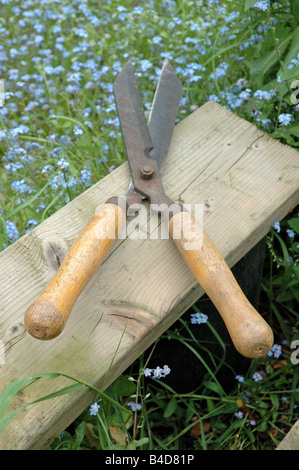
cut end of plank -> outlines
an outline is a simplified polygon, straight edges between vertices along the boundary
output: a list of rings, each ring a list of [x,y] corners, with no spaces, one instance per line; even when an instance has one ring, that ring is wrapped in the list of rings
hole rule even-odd
[[[26,312],[25,317],[25,326],[30,335],[37,339],[42,340],[50,340],[55,338],[63,331],[65,324],[64,318],[60,311],[54,306],[50,304],[44,305],[40,303],[34,303],[30,306]]]

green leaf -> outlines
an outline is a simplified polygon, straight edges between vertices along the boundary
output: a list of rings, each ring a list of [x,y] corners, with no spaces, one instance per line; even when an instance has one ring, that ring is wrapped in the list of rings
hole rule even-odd
[[[293,293],[290,291],[285,291],[279,294],[275,297],[275,300],[280,303],[286,302],[292,300],[294,297]]]
[[[288,223],[289,227],[294,230],[298,235],[299,233],[299,217],[297,217],[289,220]],[[298,130],[298,138],[299,136],[299,126],[297,126]]]
[[[261,401],[261,403],[260,401],[258,405],[259,407],[259,408],[263,409],[267,409],[269,407],[268,403]]]
[[[10,212],[6,217],[6,219],[8,219],[35,201],[43,192],[50,183],[52,181],[48,181],[36,194],[29,199]]]
[[[75,431],[75,441],[74,441],[72,446],[72,450],[77,450],[80,446],[83,440],[85,435],[86,427],[85,423],[83,420],[78,426]]]
[[[214,404],[214,411],[210,410],[212,411],[209,410],[209,417],[214,417],[219,415],[228,414],[232,414],[236,409],[236,403],[234,402],[235,403],[230,403],[224,404],[217,408],[216,409]]]
[[[282,250],[284,262],[284,272],[282,280],[283,280],[282,288],[282,292],[281,293],[283,292],[283,288],[287,288],[289,281],[291,277],[292,268],[292,264],[290,258],[287,247],[283,239],[276,233],[275,232],[275,236],[279,242]]]
[[[252,64],[251,73],[252,78],[256,80],[258,86],[262,86],[263,82],[263,78],[266,73],[279,61],[279,57],[275,48],[274,48],[269,52],[258,59]],[[292,38],[292,34],[290,32],[287,37],[283,37],[279,42],[277,47],[279,51],[280,57],[286,49]]]
[[[297,137],[299,137],[299,126],[297,125],[298,126],[288,127],[288,129],[289,133],[296,136]]]
[[[100,449],[101,447],[101,442],[99,436],[95,433],[96,427],[91,423],[86,423],[86,435],[87,439],[91,445],[97,449]]]
[[[108,426],[116,426],[120,427],[124,426],[128,429],[132,424],[133,421],[132,414],[129,409],[126,411],[122,410],[118,410],[111,416],[107,418],[106,418]]]
[[[128,379],[127,377],[121,376],[113,383],[113,389],[114,393],[118,396],[129,396],[135,393],[136,391],[136,385],[133,381]]]
[[[173,415],[177,407],[177,402],[175,397],[172,397],[165,409],[163,416],[166,418],[168,418],[172,415]]]
[[[271,395],[270,393],[270,396],[271,402],[274,408],[277,409],[279,408],[279,399],[277,395],[272,393]]]
[[[135,450],[136,448],[146,444],[149,442],[149,439],[145,437],[138,440],[134,440],[128,444],[126,450]]]
[[[255,442],[255,437],[254,433],[250,430],[251,429],[245,428],[245,431],[249,438],[252,444],[253,443]]]
[[[0,437],[8,425],[19,411],[30,405],[60,396],[77,391],[85,386],[93,389],[93,387],[85,382],[79,381],[72,385],[63,388],[57,391],[37,399],[4,415],[12,401],[19,392],[39,379],[43,378],[50,379],[57,378],[61,376],[74,380],[74,378],[62,373],[53,372],[51,373],[41,373],[15,381],[8,385],[4,392],[0,396]],[[113,402],[108,396],[108,397]]]
[[[266,430],[268,426],[268,425],[267,421],[265,421],[263,420],[260,425],[256,428],[256,430],[262,432],[266,431]]]
[[[208,397],[206,401],[207,403],[207,408],[209,412],[213,412],[214,411],[216,407],[215,408],[214,400],[213,400],[209,398]]]
[[[297,241],[296,241],[292,243],[292,250],[293,250],[298,253],[299,253],[299,245]],[[295,269],[295,266],[294,267]]]
[[[44,210],[41,218],[42,222],[45,218],[47,213],[51,207],[55,205],[58,200],[61,199],[61,195],[60,192],[54,197],[53,198],[48,205]]]
[[[14,410],[9,413],[7,413],[4,417],[0,419],[0,436],[1,436],[11,421],[12,421],[19,411],[23,409],[26,405],[23,406]]]
[[[210,381],[211,382],[206,382],[204,383],[205,387],[206,387],[210,390],[216,393],[217,395],[222,396],[223,396],[223,390],[221,386],[217,383]]]
[[[299,146],[299,142],[296,142],[294,138],[294,136],[293,138],[290,131],[289,133],[289,128],[286,128],[282,127],[277,129],[272,133],[272,135],[274,138],[285,139],[286,143],[291,146],[295,146],[293,147]]]
[[[44,396],[30,403],[31,404],[36,403],[50,399],[67,394],[71,393],[80,389],[84,387],[84,384],[78,383],[77,383],[66,387],[65,387],[61,389],[50,394]]]
[[[292,33],[292,41],[289,49],[285,58],[284,59],[284,65],[288,66],[290,62],[292,59],[296,59],[299,52],[299,25]]]
[[[244,8],[246,13],[250,8],[252,8],[253,7],[257,0],[246,0],[245,2],[245,6]]]
[[[291,0],[291,9],[292,13],[298,22],[299,24],[299,0]]]
[[[9,384],[2,394],[0,396],[0,419],[3,417],[9,406],[13,398],[25,387],[32,382],[41,378],[56,378],[61,375],[58,373],[43,373],[39,374],[15,381]]]
[[[72,145],[72,150],[87,151],[90,155],[91,153],[97,155],[99,154],[99,148],[94,146],[86,145]]]
[[[287,80],[291,80],[294,79],[299,76],[299,65],[297,65],[289,69],[285,69],[285,71],[280,73],[278,71],[278,77],[280,74],[280,76],[283,81]]]
[[[58,115],[53,115],[49,117],[51,118],[49,119],[54,120],[60,120],[68,122],[70,122],[77,125],[85,130],[85,132],[88,132],[88,128],[83,124],[79,121],[75,119],[68,116]],[[61,124],[60,125],[61,127]]]
[[[194,408],[194,404],[191,400],[188,404],[188,406],[186,412],[186,422],[188,423],[195,414],[196,416],[195,406]]]
[[[62,374],[59,373],[42,373],[22,379],[15,381],[8,385],[4,392],[0,396],[0,437],[6,428],[9,424],[14,418],[18,412],[30,404],[25,405],[10,412],[5,415],[6,412],[11,402],[16,395],[24,388],[37,380],[41,378],[56,378]]]

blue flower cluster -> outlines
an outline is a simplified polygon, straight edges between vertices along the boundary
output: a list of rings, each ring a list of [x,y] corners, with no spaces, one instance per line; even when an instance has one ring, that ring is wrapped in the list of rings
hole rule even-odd
[[[264,0],[266,1],[259,1],[254,4],[253,7],[254,8],[257,10],[267,11],[268,10],[270,5],[270,1]]]
[[[292,119],[292,115],[288,113],[281,113],[278,118],[279,122],[282,126],[286,126],[290,123]]]
[[[277,344],[274,344],[270,350],[267,354],[269,357],[273,356],[275,358],[279,358],[281,354],[282,350],[281,345]]]
[[[217,67],[216,68],[214,73],[213,71],[210,75],[210,78],[215,79],[213,78],[217,79],[221,78],[225,76],[228,68],[229,68],[229,64],[225,62],[223,62]]]
[[[208,316],[206,314],[198,312],[191,314],[191,323],[194,324],[200,324],[207,323],[208,319]]]
[[[295,66],[299,65],[299,52],[296,57],[296,58],[290,60],[290,62],[287,68],[290,69],[294,68]]]
[[[294,230],[289,228],[285,230],[288,237],[292,239],[295,238],[296,234]],[[274,229],[277,233],[280,233],[281,231],[281,227],[279,222],[277,221],[275,221],[272,225]]]
[[[259,382],[263,380],[263,376],[260,372],[256,371],[253,375],[252,378],[255,382]]]
[[[16,226],[12,221],[8,220],[6,222],[6,230],[8,239],[12,242],[18,239],[19,235],[19,232]]]
[[[158,366],[155,369],[145,368],[144,372],[143,372],[146,377],[152,376],[154,378],[159,379],[163,378],[168,375],[171,371],[171,369],[166,365],[164,365],[163,368],[162,368]]]
[[[136,411],[140,411],[142,409],[142,405],[138,403],[131,401],[130,400],[127,404],[127,406],[131,408],[131,411],[136,412]]]
[[[97,415],[98,412],[100,408],[100,405],[97,402],[93,403],[90,407],[89,412],[90,410],[90,415],[94,416]]]

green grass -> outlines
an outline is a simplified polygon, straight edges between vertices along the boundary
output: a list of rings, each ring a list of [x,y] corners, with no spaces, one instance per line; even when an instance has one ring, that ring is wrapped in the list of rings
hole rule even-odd
[[[130,57],[136,69],[146,111],[149,111],[162,62],[166,56],[176,70],[184,91],[178,118],[182,119],[208,100],[215,100],[237,115],[253,123],[263,131],[295,149],[299,147],[298,103],[294,81],[299,78],[299,10],[297,0],[274,3],[264,11],[252,7],[256,2],[157,0],[134,2],[109,0],[103,1],[24,2],[8,0],[0,4],[0,25],[2,40],[0,47],[0,78],[5,80],[5,103],[0,108],[0,250],[4,249],[125,161],[125,154],[111,87],[118,72]],[[269,233],[263,277],[261,308],[275,333],[275,342],[281,349],[280,356],[251,361],[243,382],[236,381],[231,391],[225,391],[216,374],[230,363],[226,346],[211,322],[198,326],[212,331],[221,351],[220,359],[209,352],[209,344],[197,344],[191,323],[182,319],[177,329],[165,332],[164,337],[181,342],[202,365],[205,371],[201,385],[190,393],[180,394],[170,388],[166,376],[160,379],[144,376],[144,368],[157,366],[141,356],[132,367],[104,392],[96,388],[94,401],[101,405],[95,416],[88,409],[50,445],[50,449],[126,449],[270,450],[276,447],[298,417],[298,367],[295,341],[299,339],[298,331],[299,225],[298,208],[295,209]],[[60,375],[39,374],[36,370],[36,375],[10,385],[0,398],[0,428],[2,432],[14,415],[6,414],[7,406],[19,390],[37,380],[51,380]],[[71,376],[68,387],[42,399],[47,399],[91,386]],[[143,408],[132,412],[127,402],[137,402]]]

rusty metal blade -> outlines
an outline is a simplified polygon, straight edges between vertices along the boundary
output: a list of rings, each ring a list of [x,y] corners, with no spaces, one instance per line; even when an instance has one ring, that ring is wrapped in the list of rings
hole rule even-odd
[[[177,77],[173,68],[167,59],[164,62],[159,80],[154,97],[148,123],[148,127],[151,138],[153,144],[153,148],[150,153],[150,158],[155,159],[157,162],[160,174],[161,175],[163,171],[169,148],[173,132],[182,95],[182,87]]]
[[[153,147],[152,141],[150,135],[144,113],[143,106],[134,71],[132,64],[128,62],[116,79],[114,83],[114,94],[120,122],[121,129],[129,161],[135,162],[137,158],[141,158],[141,155],[148,156],[149,152]],[[140,163],[144,164],[144,160]]]
[[[154,204],[164,203],[169,205],[173,202],[165,195],[161,178],[161,171],[167,155],[181,94],[180,85],[168,61],[164,65],[155,96],[149,126],[146,121],[141,98],[132,64],[129,61],[114,82],[114,95],[127,155],[132,177],[127,194],[127,200],[139,203],[141,201],[140,196],[147,198]],[[150,159],[150,153],[153,149],[153,143],[151,138],[150,131],[152,132],[157,148]]]

